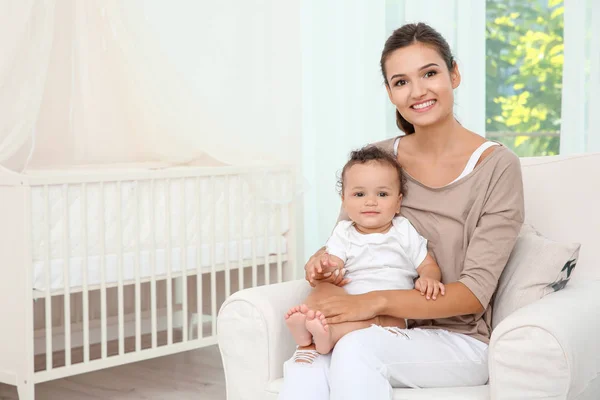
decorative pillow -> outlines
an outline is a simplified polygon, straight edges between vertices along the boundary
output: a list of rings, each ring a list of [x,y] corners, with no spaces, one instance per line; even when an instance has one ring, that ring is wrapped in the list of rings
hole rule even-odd
[[[580,243],[572,243],[568,244],[555,242],[541,235],[532,226],[524,224],[505,268],[500,278],[497,290],[494,297],[492,310],[493,314],[492,327],[494,328],[506,317],[518,309],[540,299],[550,293],[563,289],[569,281],[577,262],[580,247]]]

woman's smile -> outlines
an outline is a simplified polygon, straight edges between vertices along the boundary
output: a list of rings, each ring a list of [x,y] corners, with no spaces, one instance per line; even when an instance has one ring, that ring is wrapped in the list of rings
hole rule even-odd
[[[437,100],[431,99],[433,100],[428,100],[417,103],[410,106],[411,109],[419,113],[423,113],[428,111],[433,108],[433,107],[437,102]]]

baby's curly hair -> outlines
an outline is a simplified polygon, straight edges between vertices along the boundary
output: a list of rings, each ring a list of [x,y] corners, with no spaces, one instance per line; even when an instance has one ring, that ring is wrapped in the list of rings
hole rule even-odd
[[[404,195],[406,192],[406,179],[403,174],[401,166],[394,155],[373,145],[369,145],[357,150],[355,150],[350,153],[350,158],[343,168],[337,183],[337,189],[340,195],[343,195],[344,185],[344,179],[346,171],[352,166],[358,164],[365,164],[374,161],[384,165],[388,165],[392,167],[397,171],[399,182],[400,194]]]

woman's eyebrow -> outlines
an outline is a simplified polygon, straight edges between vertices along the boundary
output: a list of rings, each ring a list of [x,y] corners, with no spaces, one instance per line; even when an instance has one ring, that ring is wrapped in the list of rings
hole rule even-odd
[[[421,71],[425,69],[434,66],[438,66],[439,68],[439,65],[435,63],[429,63],[419,68],[419,71]],[[406,74],[402,73],[400,74],[396,74],[389,78],[390,81],[395,78],[400,77],[406,76]]]

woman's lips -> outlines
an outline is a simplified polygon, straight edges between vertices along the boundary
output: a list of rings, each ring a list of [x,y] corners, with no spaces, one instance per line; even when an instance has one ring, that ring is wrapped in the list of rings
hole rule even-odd
[[[427,100],[429,101],[422,102],[411,106],[411,110],[412,109],[416,112],[422,113],[427,111],[431,109],[437,102],[437,100]]]

